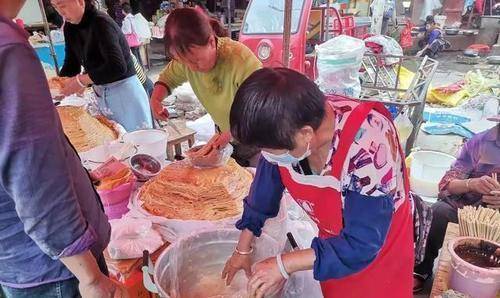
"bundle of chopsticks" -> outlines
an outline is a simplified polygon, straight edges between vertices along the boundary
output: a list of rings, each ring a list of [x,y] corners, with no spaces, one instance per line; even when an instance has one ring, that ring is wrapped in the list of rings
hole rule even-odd
[[[480,206],[477,208],[470,206],[466,206],[463,208],[458,210],[459,232],[461,236],[469,236],[482,238],[496,242],[500,242],[500,212],[497,210],[486,208]]]

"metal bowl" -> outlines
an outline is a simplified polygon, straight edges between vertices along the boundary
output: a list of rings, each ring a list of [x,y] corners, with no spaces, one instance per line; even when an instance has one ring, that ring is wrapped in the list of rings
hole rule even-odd
[[[446,28],[445,31],[446,35],[457,35],[459,33],[459,29],[455,28]]]
[[[158,160],[153,157],[149,155],[143,154],[136,154],[130,158],[129,164],[132,171],[137,178],[139,182],[144,182],[150,179],[158,174],[161,170],[161,164]]]
[[[466,36],[470,36],[475,35],[475,31],[473,30],[463,30],[463,34]]]
[[[180,239],[165,250],[156,261],[154,271],[154,282],[161,297],[227,297],[235,298],[248,296],[246,292],[247,279],[242,271],[237,274],[230,287],[225,287],[220,275],[226,262],[233,253],[238,241],[241,231],[234,229],[218,229],[216,230],[205,230]],[[280,252],[278,243],[264,233],[262,236],[256,239],[255,250],[253,254],[253,262],[257,262],[276,255]]]
[[[500,56],[489,56],[488,58],[487,56],[487,61],[489,64],[493,64],[498,65],[500,64]]]

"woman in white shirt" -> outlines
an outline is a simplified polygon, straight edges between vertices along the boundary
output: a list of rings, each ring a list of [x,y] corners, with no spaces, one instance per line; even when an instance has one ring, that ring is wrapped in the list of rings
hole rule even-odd
[[[135,18],[132,13],[132,9],[129,3],[123,3],[121,6],[123,13],[125,17],[123,21],[121,29],[126,38],[130,48],[132,52],[142,66],[142,61],[140,55],[140,41],[135,26]]]

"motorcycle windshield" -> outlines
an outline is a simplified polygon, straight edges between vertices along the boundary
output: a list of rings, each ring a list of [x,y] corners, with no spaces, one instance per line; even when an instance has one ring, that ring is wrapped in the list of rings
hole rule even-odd
[[[285,0],[256,0],[251,2],[251,4],[248,8],[244,22],[243,29],[243,34],[282,34],[284,29],[284,12]],[[293,0],[292,13],[291,32],[292,34],[297,33],[305,0]]]

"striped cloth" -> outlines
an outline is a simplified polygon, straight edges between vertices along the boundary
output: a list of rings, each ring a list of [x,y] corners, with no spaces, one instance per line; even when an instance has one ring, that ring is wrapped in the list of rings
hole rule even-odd
[[[146,82],[147,77],[142,67],[139,63],[136,57],[131,52],[130,54],[131,56],[133,61],[137,76],[142,85],[143,84]]]

